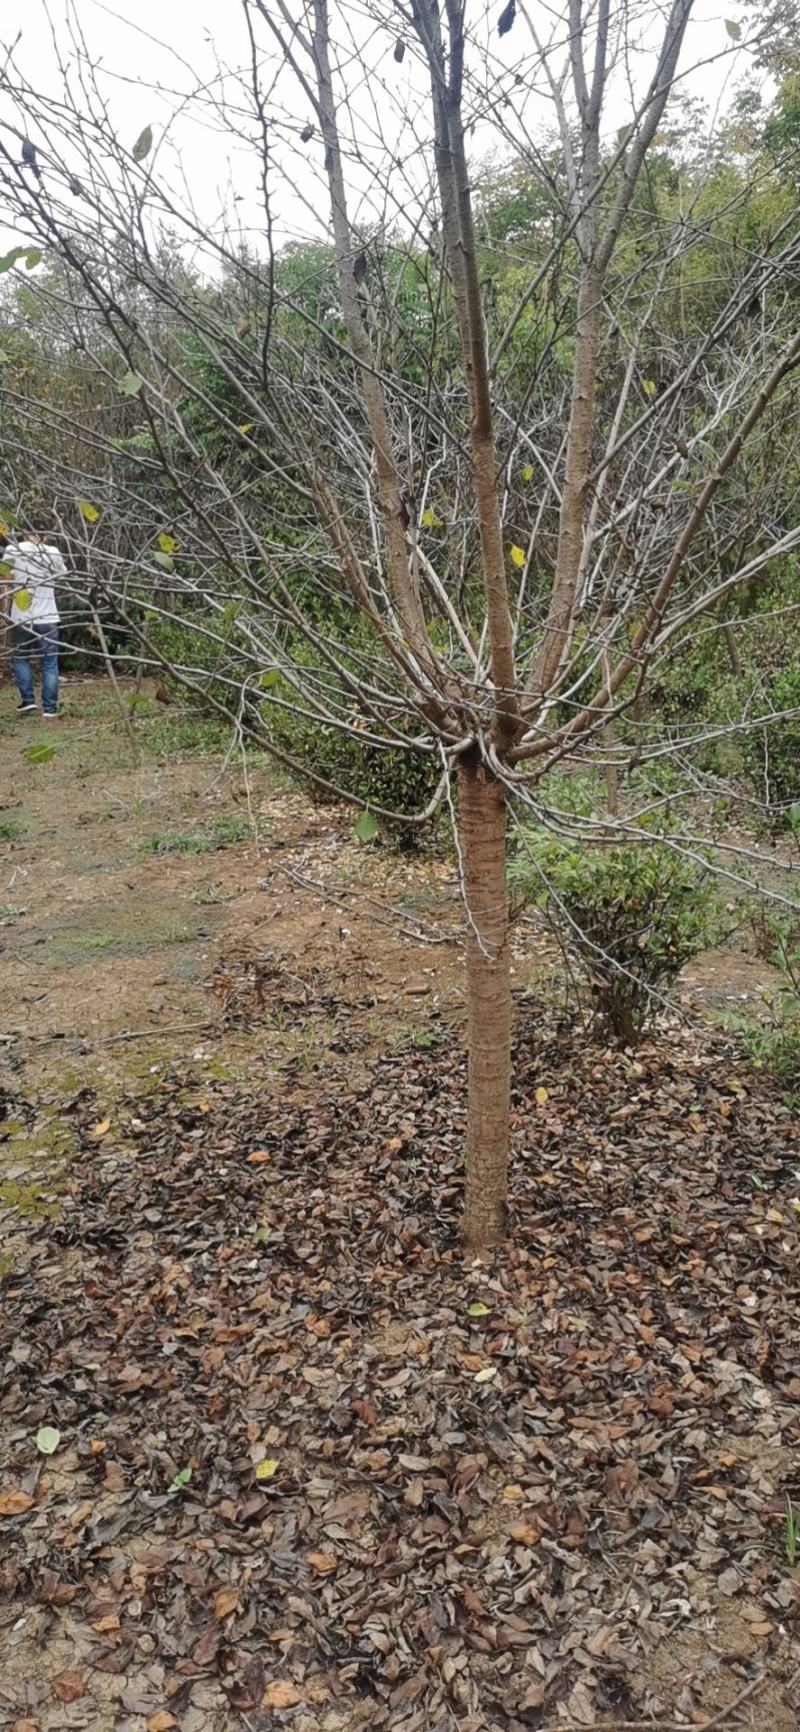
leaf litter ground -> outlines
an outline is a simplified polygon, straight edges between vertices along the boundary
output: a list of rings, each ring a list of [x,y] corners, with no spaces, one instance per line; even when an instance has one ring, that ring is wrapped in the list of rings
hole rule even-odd
[[[457,1033],[431,1021],[433,1046],[376,1058],[356,1084],[335,1072],[316,1103],[301,1086],[219,1083],[191,1102],[178,1069],[145,1099],[130,1098],[107,1130],[83,1098],[74,1107],[81,1145],[61,1220],[40,1222],[27,1273],[4,1280],[0,1579],[9,1603],[1,1631],[0,1722],[26,1732],[76,1726],[128,1732],[232,1729],[337,1732],[366,1724],[426,1732],[620,1723],[796,1727],[800,1579],[785,1555],[786,1498],[800,1500],[798,1317],[798,1127],[760,1081],[739,1074],[726,1046],[673,1032],[635,1059],[588,1045],[577,1030],[539,1026],[520,1033],[515,1082],[514,1234],[502,1254],[478,1264],[461,1250],[458,1229],[466,1086]],[[62,1434],[51,1456],[36,1447],[43,1426]],[[56,1656],[40,1684],[35,1647]]]

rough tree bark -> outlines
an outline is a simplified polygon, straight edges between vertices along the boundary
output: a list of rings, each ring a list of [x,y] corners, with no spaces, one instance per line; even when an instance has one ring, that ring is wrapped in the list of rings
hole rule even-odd
[[[509,964],[508,893],[506,867],[506,795],[476,749],[462,761],[459,782],[459,836],[462,855],[466,909],[466,944],[469,1088],[464,1231],[470,1246],[487,1247],[503,1239],[507,1226],[507,1180],[509,1160],[511,1064],[511,998]]]

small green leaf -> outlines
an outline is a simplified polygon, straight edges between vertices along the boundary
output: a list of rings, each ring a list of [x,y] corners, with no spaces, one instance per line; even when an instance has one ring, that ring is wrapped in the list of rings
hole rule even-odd
[[[525,565],[526,559],[525,549],[513,543],[510,549],[510,554],[511,560],[514,566],[521,569]]]
[[[359,817],[354,826],[354,834],[359,841],[366,843],[374,839],[378,833],[379,825],[371,812],[364,810]]]
[[[534,467],[529,465],[522,470],[522,477],[524,481],[528,482],[532,480],[534,475]]]
[[[25,253],[27,249],[18,246],[12,249],[0,259],[0,274],[3,274],[12,268]]]
[[[168,1488],[168,1495],[172,1496],[177,1494],[183,1490],[190,1482],[192,1478],[192,1471],[191,1467],[187,1467],[180,1470],[174,1478]]]
[[[0,580],[7,579],[13,575],[12,568],[10,565],[4,562],[0,562]]]
[[[737,22],[726,18],[724,21],[727,34],[732,41],[740,41],[742,32],[742,26]]]
[[[231,625],[235,622],[239,611],[239,603],[234,600],[230,600],[223,610],[222,618],[224,624]]]
[[[174,562],[171,556],[167,553],[160,551],[156,551],[153,556],[155,561],[161,568],[170,573],[174,571]]]
[[[255,1478],[259,1481],[267,1481],[274,1477],[279,1465],[277,1458],[267,1458],[258,1463],[255,1468]]]
[[[173,536],[165,532],[160,532],[157,539],[159,548],[166,554],[173,554],[177,552],[179,548],[179,543]]]
[[[132,371],[128,371],[119,382],[117,389],[122,394],[131,397],[135,396],[141,389],[144,382],[138,374]]]
[[[14,592],[13,597],[14,604],[21,611],[26,612],[31,608],[33,598],[31,592],[25,588],[20,588]]]
[[[430,507],[422,513],[421,522],[425,527],[433,529],[443,527],[443,521],[439,519]]]
[[[99,519],[100,513],[97,507],[87,500],[78,500],[78,508],[83,519],[90,524],[95,524]]]
[[[36,1447],[43,1454],[47,1456],[52,1455],[57,1449],[61,1439],[60,1431],[56,1428],[51,1426],[42,1426],[36,1434]]]
[[[489,1307],[480,1302],[474,1302],[468,1306],[468,1315],[471,1317],[477,1317],[484,1316],[489,1314]]]
[[[134,161],[141,162],[148,156],[153,146],[153,136],[152,127],[148,124],[141,132],[133,146],[132,153]]]
[[[279,682],[280,678],[280,673],[276,668],[263,672],[259,679],[259,688],[264,691],[269,690],[276,686]]]
[[[44,742],[40,742],[24,750],[24,756],[27,762],[34,764],[41,764],[49,762],[54,756],[56,749],[54,745]]]
[[[253,1238],[254,1244],[264,1244],[268,1242],[270,1237],[270,1228],[264,1225],[260,1225],[254,1229]]]
[[[37,248],[30,248],[25,251],[25,261],[27,270],[32,271],[41,262],[43,255],[41,250]]]
[[[654,397],[656,390],[656,385],[654,381],[650,379],[646,379],[642,381],[642,387],[648,397]]]

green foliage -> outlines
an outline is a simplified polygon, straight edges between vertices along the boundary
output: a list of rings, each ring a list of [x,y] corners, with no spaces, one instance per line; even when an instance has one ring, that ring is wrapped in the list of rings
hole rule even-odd
[[[416,815],[428,805],[441,779],[441,765],[435,754],[404,746],[381,747],[358,738],[358,726],[367,727],[366,719],[353,712],[354,733],[344,733],[335,726],[321,725],[315,718],[271,700],[276,699],[295,704],[298,698],[287,682],[281,681],[265,695],[263,718],[268,740],[297,766],[296,779],[315,798],[336,798],[336,790],[354,795],[367,808],[397,815],[396,821],[380,816],[380,828],[398,847],[411,849],[432,841],[436,832],[433,820],[424,827],[402,822],[403,815]]]
[[[742,738],[742,755],[745,766],[769,810],[773,827],[777,829],[793,828],[795,824],[792,809],[800,799],[800,657],[795,657],[756,690],[753,701],[761,713],[774,712],[779,719],[746,731]]]
[[[800,1099],[800,927],[797,922],[762,905],[751,917],[756,935],[758,953],[779,972],[776,984],[762,989],[760,1014],[754,1016],[738,1010],[725,1017],[726,1026],[739,1037],[753,1066],[771,1077],[784,1090],[784,1098],[794,1107]]]
[[[179,756],[190,754],[205,754],[220,751],[231,734],[229,726],[217,714],[205,716],[192,711],[180,713],[170,710],[165,711],[154,705],[158,713],[148,713],[140,722],[137,716],[137,734],[148,757],[161,761],[173,761]]]
[[[594,1002],[610,1031],[625,1044],[635,1045],[658,1007],[660,993],[672,984],[683,966],[707,944],[709,896],[698,869],[659,841],[605,845],[564,840],[542,830],[530,828],[511,866],[511,884],[526,901],[544,903],[549,919],[563,947],[591,988]]]
[[[791,1499],[787,1497],[787,1504],[784,1528],[784,1544],[786,1561],[789,1567],[793,1569],[796,1564],[800,1547],[800,1517],[793,1507]]]
[[[226,817],[217,820],[207,828],[199,831],[179,831],[154,833],[144,838],[140,846],[140,853],[161,856],[170,854],[189,855],[220,850],[243,840],[252,834],[252,828],[246,819],[235,817]]]
[[[11,820],[0,820],[0,843],[12,843],[19,840],[22,834],[22,829],[18,822]]]

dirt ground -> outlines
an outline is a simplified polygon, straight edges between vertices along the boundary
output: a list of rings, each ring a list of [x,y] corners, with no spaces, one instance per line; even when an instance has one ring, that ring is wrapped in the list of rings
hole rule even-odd
[[[349,813],[324,811],[280,785],[266,762],[203,749],[177,706],[137,719],[141,748],[134,754],[103,683],[69,683],[51,757],[37,763],[26,755],[44,736],[39,718],[16,719],[7,687],[0,692],[0,1268],[18,1298],[29,1276],[52,1296],[81,1282],[76,1244],[58,1228],[74,1172],[85,1175],[120,1135],[126,1148],[142,1148],[136,1098],[148,1125],[159,1101],[190,1103],[199,1125],[242,1099],[290,1106],[299,1119],[338,1097],[370,1099],[377,1065],[434,1067],[442,1039],[450,1052],[463,1016],[458,895],[451,866],[357,843]],[[573,1645],[590,1681],[557,1688],[556,1659],[532,1660],[524,1702],[484,1715],[436,1636],[428,1643],[444,1694],[420,1719],[412,1682],[396,1684],[377,1720],[374,1699],[347,1688],[348,1666],[300,1691],[267,1683],[258,1701],[225,1682],[225,1657],[192,1670],[166,1662],[148,1628],[125,1644],[122,1668],[97,1661],[97,1633],[120,1651],[101,1566],[88,1612],[62,1592],[58,1549],[8,1576],[0,1613],[0,1725],[30,1732],[90,1727],[92,1732],[254,1732],[285,1722],[296,1732],[338,1732],[369,1723],[471,1732],[570,1725],[723,1725],[791,1732],[799,1725],[796,1573],[780,1557],[779,1527],[786,1485],[796,1478],[795,1424],[784,1394],[711,1441],[740,1476],[733,1496],[771,1523],[768,1566],[749,1548],[735,1587],[718,1576],[716,1516],[694,1530],[699,1553],[675,1570],[673,1610],[643,1611],[651,1570],[646,1509],[627,1566],[624,1551],[615,1552],[617,1628],[640,1621],[644,1637],[628,1657],[618,1723],[589,1686],[624,1656],[620,1645],[577,1628]],[[80,1532],[88,1499],[94,1522],[117,1521],[118,1491],[113,1475],[98,1496],[83,1444],[67,1440],[44,1466],[67,1534]],[[742,949],[705,955],[682,982],[680,1003],[695,1023],[710,1008],[758,994],[768,970]],[[531,992],[558,999],[557,961],[544,933],[525,923],[514,933],[515,982],[522,1004]],[[135,1602],[158,1567],[158,1536],[143,1531],[101,1554],[115,1593],[124,1572]],[[495,1579],[523,1471],[514,1463],[479,1536]],[[12,1420],[1,1487],[39,1496],[38,1469],[21,1472],[25,1430]],[[393,1372],[408,1349],[408,1330],[395,1317],[369,1347]],[[6,1388],[25,1364],[29,1341],[8,1345]],[[696,1036],[690,1032],[669,1073],[679,1079]],[[475,1594],[468,1613],[476,1628],[485,1613]],[[518,1541],[535,1576],[534,1540]],[[574,1541],[553,1528],[555,1552]],[[382,1625],[373,1646],[388,1654]],[[499,1644],[487,1630],[486,1654]],[[239,1571],[251,1565],[239,1547]]]

